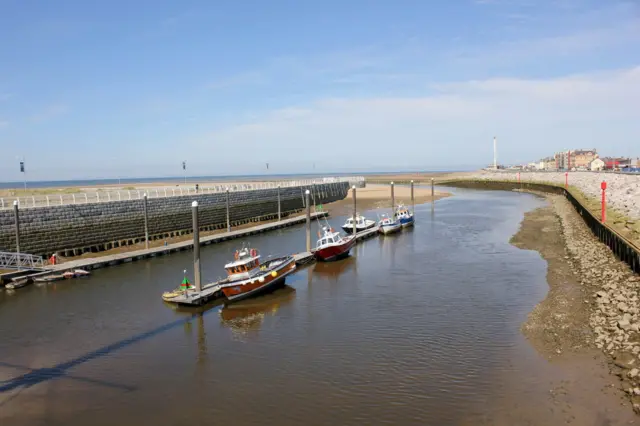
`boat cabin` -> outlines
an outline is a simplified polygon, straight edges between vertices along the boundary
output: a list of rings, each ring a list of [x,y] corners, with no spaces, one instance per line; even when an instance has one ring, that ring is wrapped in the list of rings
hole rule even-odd
[[[356,219],[356,226],[358,227],[362,227],[366,226],[365,219],[363,216],[357,216]],[[344,226],[347,227],[352,227],[353,225],[353,218],[351,217],[347,219]]]
[[[411,217],[411,213],[406,209],[399,209],[396,214],[397,217],[402,219],[403,218],[409,219]]]
[[[259,270],[260,264],[260,255],[257,249],[242,248],[241,250],[236,250],[234,257],[234,261],[224,265],[230,281],[250,278],[252,274]]]
[[[383,225],[392,225],[396,223],[396,221],[385,214],[384,213],[381,217],[380,224]]]
[[[317,244],[317,249],[321,249],[325,247],[338,244],[342,244],[344,242],[339,232],[335,232],[333,228],[324,227],[322,236],[318,239]]]

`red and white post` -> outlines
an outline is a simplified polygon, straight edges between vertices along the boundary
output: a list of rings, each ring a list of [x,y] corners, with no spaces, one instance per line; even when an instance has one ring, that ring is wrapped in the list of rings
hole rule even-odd
[[[568,190],[568,172],[565,172],[565,189]]]
[[[519,184],[521,181],[521,175],[519,171],[517,174],[517,180]]]
[[[607,186],[606,181],[602,181],[601,186],[602,193],[601,210],[601,221],[603,224],[606,220],[606,190]]]

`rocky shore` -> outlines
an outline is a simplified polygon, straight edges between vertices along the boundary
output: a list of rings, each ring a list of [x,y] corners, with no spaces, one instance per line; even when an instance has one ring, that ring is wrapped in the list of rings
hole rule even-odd
[[[522,248],[538,250],[549,264],[547,280],[550,288],[547,298],[535,308],[522,328],[524,333],[538,350],[549,358],[560,357],[573,353],[580,353],[594,347],[602,351],[607,358],[610,372],[620,379],[620,390],[629,398],[635,412],[640,414],[640,276],[632,272],[626,264],[618,260],[606,246],[598,241],[569,202],[563,196],[546,195],[552,215],[543,208],[528,214],[521,230],[513,239],[513,244]],[[538,238],[530,237],[537,232]]]

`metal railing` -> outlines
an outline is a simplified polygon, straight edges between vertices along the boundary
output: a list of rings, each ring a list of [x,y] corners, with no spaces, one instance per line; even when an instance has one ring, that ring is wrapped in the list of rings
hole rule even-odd
[[[0,252],[0,269],[44,269],[45,265],[42,257],[24,253]]]
[[[32,208],[79,204],[108,202],[143,199],[145,193],[149,199],[182,196],[187,195],[223,193],[227,190],[231,192],[261,190],[302,186],[310,186],[318,184],[349,182],[350,185],[356,185],[366,180],[363,176],[346,176],[341,177],[327,177],[311,179],[277,181],[253,183],[237,183],[226,185],[220,184],[205,186],[199,186],[197,192],[194,184],[187,186],[183,185],[170,187],[148,187],[141,189],[128,190],[112,189],[102,189],[90,192],[84,191],[67,194],[58,194],[6,197],[0,198],[0,209],[8,209],[13,208],[13,204],[16,200],[20,208]]]

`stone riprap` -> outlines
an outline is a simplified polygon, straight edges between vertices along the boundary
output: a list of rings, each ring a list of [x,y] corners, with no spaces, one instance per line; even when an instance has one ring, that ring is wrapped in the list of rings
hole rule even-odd
[[[640,175],[586,172],[569,172],[568,177],[569,185],[577,188],[589,197],[597,198],[601,197],[601,181],[607,181],[607,191],[606,191],[608,206],[633,219],[640,219]],[[551,182],[561,185],[565,185],[565,172],[521,172],[520,178],[522,182]],[[464,179],[491,180],[517,180],[517,174],[513,172],[499,171],[482,171],[466,175]]]
[[[144,200],[118,201],[20,209],[20,252],[49,256],[54,252],[60,252],[67,256],[92,251],[100,251],[136,243],[144,239]],[[148,222],[150,239],[165,238],[192,232],[192,201],[199,201],[199,222],[202,230],[225,229],[227,224],[226,209],[226,193],[215,193],[148,199]],[[278,208],[277,189],[229,192],[230,220],[232,226],[277,218]],[[349,182],[317,184],[312,187],[289,187],[280,189],[282,218],[304,209],[304,193],[307,188],[313,192],[312,203],[321,204],[344,199],[349,191]],[[0,251],[16,251],[15,218],[13,210],[0,211]]]

